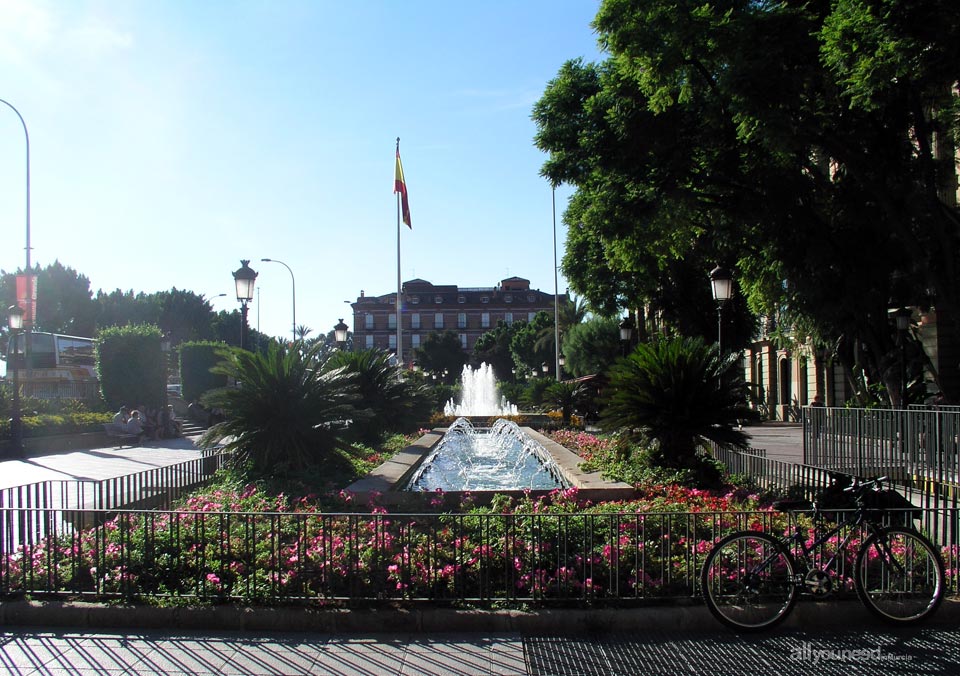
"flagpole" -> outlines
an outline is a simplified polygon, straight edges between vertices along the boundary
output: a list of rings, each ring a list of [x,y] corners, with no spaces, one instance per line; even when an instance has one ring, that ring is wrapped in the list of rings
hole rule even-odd
[[[397,292],[395,305],[396,317],[397,343],[397,350],[398,376],[402,372],[401,368],[403,363],[402,340],[402,324],[401,305],[402,307],[401,257],[400,239],[401,233],[401,201],[402,195],[398,191],[397,196]],[[397,158],[399,156],[399,146],[400,138],[397,136],[396,145]]]

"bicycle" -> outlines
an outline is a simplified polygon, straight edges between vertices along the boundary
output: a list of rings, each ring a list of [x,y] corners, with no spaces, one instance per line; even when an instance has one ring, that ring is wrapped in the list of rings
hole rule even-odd
[[[804,529],[797,525],[789,537],[780,537],[755,531],[739,531],[722,538],[708,554],[701,572],[701,587],[706,604],[714,616],[725,625],[740,631],[758,631],[772,627],[784,620],[794,608],[800,593],[805,591],[816,597],[825,597],[837,587],[835,579],[842,574],[838,564],[862,526],[866,526],[867,534],[856,551],[853,580],[860,601],[875,615],[889,622],[902,625],[919,622],[931,616],[938,608],[944,595],[945,573],[943,562],[934,545],[920,532],[909,526],[884,525],[882,514],[866,503],[870,492],[879,492],[886,477],[865,481],[855,480],[845,491],[852,493],[856,507],[851,520],[841,520],[824,532],[824,516],[817,504],[807,501],[784,501],[774,505],[783,512],[812,514],[816,537],[808,545]],[[817,567],[814,552],[846,528],[850,529],[825,563]],[[796,558],[790,548],[800,553]]]

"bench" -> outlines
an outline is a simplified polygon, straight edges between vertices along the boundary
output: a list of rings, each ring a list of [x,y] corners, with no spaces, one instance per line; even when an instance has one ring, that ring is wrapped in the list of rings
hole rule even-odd
[[[143,435],[144,434],[134,434],[130,432],[122,425],[111,423],[103,423],[105,434],[109,437],[118,439],[119,446],[121,447],[126,443],[131,446],[138,445]]]

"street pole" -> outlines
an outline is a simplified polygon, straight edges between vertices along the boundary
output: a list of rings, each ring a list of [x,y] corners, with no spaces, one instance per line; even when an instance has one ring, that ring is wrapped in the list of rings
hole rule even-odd
[[[262,258],[261,261],[266,262],[273,262],[278,263],[286,267],[291,276],[292,288],[292,340],[296,342],[296,300],[295,279],[294,274],[289,265],[282,261],[276,259]]]

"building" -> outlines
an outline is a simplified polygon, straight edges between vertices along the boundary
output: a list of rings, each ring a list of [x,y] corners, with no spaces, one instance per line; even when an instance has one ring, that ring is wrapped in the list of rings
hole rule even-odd
[[[530,288],[529,280],[511,276],[493,287],[459,287],[455,285],[435,285],[419,278],[402,283],[401,336],[404,363],[409,364],[413,361],[413,351],[419,348],[426,335],[436,332],[452,331],[458,334],[462,348],[469,354],[480,336],[497,326],[501,320],[509,325],[516,321],[530,321],[540,311],[555,312],[555,296]],[[362,292],[353,305],[353,350],[378,348],[396,353],[397,341],[396,292],[378,296],[369,296]],[[565,302],[566,296],[561,294],[560,299]]]

